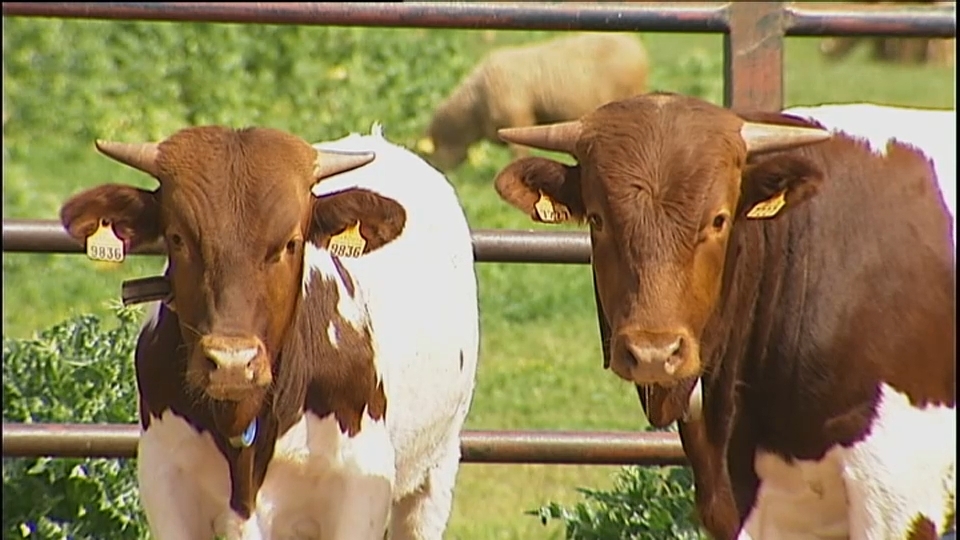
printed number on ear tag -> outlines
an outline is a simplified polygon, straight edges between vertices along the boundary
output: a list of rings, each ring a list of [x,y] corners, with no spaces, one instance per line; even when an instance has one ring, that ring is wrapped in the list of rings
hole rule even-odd
[[[86,252],[89,259],[96,261],[116,262],[115,263],[123,262],[125,256],[124,249],[124,243],[115,234],[109,221],[105,220],[101,220],[99,227],[93,234],[86,238]]]
[[[539,190],[540,197],[535,206],[536,214],[540,221],[548,223],[555,223],[564,221],[569,218],[569,211],[566,206],[555,201],[550,197]]]
[[[360,224],[358,220],[355,224],[349,227],[341,233],[330,238],[328,245],[328,249],[331,254],[340,257],[358,257],[362,254],[366,244],[366,241],[359,232]]]
[[[785,191],[781,191],[774,196],[753,206],[745,216],[750,219],[763,219],[773,217],[782,209],[785,204]]]

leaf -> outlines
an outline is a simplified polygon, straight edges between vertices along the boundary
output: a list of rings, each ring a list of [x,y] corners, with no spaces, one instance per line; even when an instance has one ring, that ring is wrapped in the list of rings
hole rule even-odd
[[[132,358],[140,313],[138,309],[117,308],[115,314],[118,325],[107,329],[97,316],[82,315],[45,329],[32,339],[3,339],[3,420],[9,422],[135,422],[137,402]],[[137,494],[135,466],[133,460],[36,458],[32,459],[4,459],[3,476],[4,503],[2,528],[4,537],[22,536],[45,539],[64,538],[107,540],[145,537],[146,529]]]

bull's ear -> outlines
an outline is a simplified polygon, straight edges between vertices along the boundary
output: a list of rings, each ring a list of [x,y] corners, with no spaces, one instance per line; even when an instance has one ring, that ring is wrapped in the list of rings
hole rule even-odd
[[[115,235],[124,242],[125,251],[129,251],[141,245],[155,241],[160,237],[159,203],[156,196],[156,191],[149,191],[126,185],[114,184],[105,184],[90,189],[73,196],[61,207],[60,214],[61,223],[71,236],[81,242],[85,242],[86,238],[95,232],[103,221],[110,222]]]
[[[512,162],[497,175],[495,182],[495,188],[502,199],[527,214],[535,221],[556,223],[570,220],[583,221],[585,212],[580,187],[580,166],[568,166],[556,161],[541,157],[526,157]]]
[[[797,206],[815,195],[819,190],[824,178],[823,172],[815,163],[801,156],[788,154],[780,154],[769,157],[762,157],[747,165],[743,173],[740,203],[737,214],[750,219],[766,219],[779,217],[786,210]]]
[[[351,245],[350,239],[354,240],[352,245],[361,246],[353,256],[369,253],[396,239],[403,231],[406,221],[406,212],[403,206],[394,200],[363,188],[352,188],[345,190],[320,196],[313,203],[313,219],[311,224],[310,239],[314,244],[330,249],[331,238],[337,239],[337,243],[346,238],[346,245]],[[358,232],[350,229],[360,223]],[[362,240],[356,240],[357,232]]]

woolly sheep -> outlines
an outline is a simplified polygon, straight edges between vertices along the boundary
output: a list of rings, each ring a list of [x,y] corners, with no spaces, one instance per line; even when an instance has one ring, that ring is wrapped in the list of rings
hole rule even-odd
[[[578,118],[605,103],[641,93],[646,90],[649,60],[643,44],[633,35],[602,33],[582,33],[533,44],[502,48],[492,51],[464,78],[460,84],[436,109],[426,137],[420,141],[418,148],[432,165],[442,170],[453,169],[463,162],[471,145],[484,139],[499,145],[505,144],[496,136],[499,128],[528,126]],[[515,156],[526,155],[526,150],[510,144]]]

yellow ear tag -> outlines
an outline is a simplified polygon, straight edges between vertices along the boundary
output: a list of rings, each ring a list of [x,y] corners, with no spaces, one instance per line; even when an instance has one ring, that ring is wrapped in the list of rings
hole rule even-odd
[[[124,249],[124,243],[114,233],[109,221],[105,220],[101,220],[99,228],[91,235],[86,239],[86,252],[89,259],[96,261],[101,261],[118,263],[123,262],[125,256]]]
[[[750,219],[763,219],[773,217],[782,209],[785,204],[785,189],[774,196],[753,206],[745,216]]]
[[[536,214],[540,221],[548,223],[555,223],[564,221],[568,219],[570,214],[566,206],[555,201],[550,197],[539,190],[540,197],[535,206]]]
[[[350,226],[341,233],[330,238],[328,245],[328,249],[331,254],[340,257],[350,257],[354,258],[358,257],[362,254],[366,244],[366,240],[362,236],[359,230],[361,221],[357,221],[354,225]]]
[[[416,144],[416,149],[425,154],[433,154],[435,150],[435,146],[432,139],[428,137],[424,137],[419,140]]]

